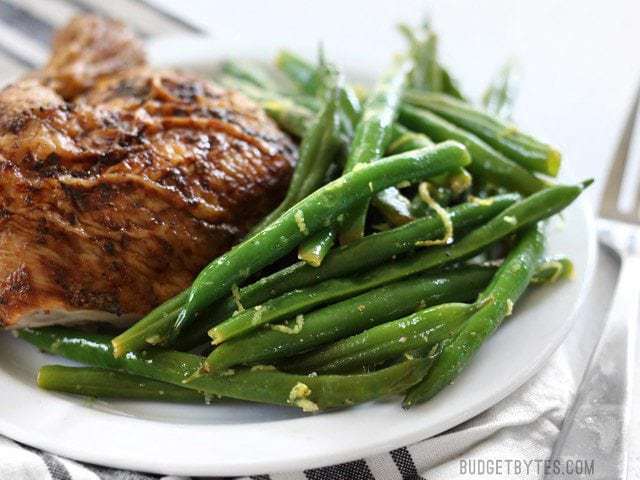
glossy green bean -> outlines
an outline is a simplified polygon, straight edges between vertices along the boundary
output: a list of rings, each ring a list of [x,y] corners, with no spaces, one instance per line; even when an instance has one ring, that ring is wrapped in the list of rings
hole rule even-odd
[[[210,403],[210,398],[206,395],[195,390],[126,373],[97,367],[72,367],[56,365],[47,365],[40,368],[37,379],[38,386],[44,389],[98,398],[130,399],[185,403]]]
[[[402,96],[407,73],[410,67],[409,62],[404,61],[395,64],[381,79],[368,97],[364,105],[362,117],[358,122],[345,167],[345,172],[350,172],[361,166],[380,159],[384,154],[391,140],[392,130],[397,114],[397,110]],[[360,238],[364,235],[364,228],[369,201],[369,198],[357,203],[345,214],[345,220],[339,232],[340,243],[345,244]]]
[[[275,61],[276,67],[280,70],[303,92],[312,96],[316,95],[321,87],[321,83],[322,79],[317,68],[293,52],[286,50],[281,50],[277,55]]]
[[[303,262],[296,263],[239,290],[237,299],[246,309],[290,291],[316,284],[328,279],[349,275],[380,264],[398,255],[406,254],[417,249],[416,242],[439,238],[445,234],[442,221],[438,216],[433,215],[410,222],[401,227],[369,235],[358,241],[331,250],[319,268],[312,267]],[[468,229],[482,224],[516,202],[520,197],[516,194],[507,194],[484,200],[480,203],[476,202],[465,203],[447,210],[455,231]],[[184,336],[179,339],[177,346],[182,349],[189,349],[205,342],[207,337],[202,334],[232,315],[237,307],[236,300],[230,297],[210,309],[208,313],[186,330]]]
[[[400,24],[398,29],[404,36],[409,46],[409,54],[412,59],[413,66],[409,75],[411,86],[418,89],[432,91],[442,91],[443,83],[442,72],[437,58],[438,42],[438,37],[427,25],[419,29],[414,29],[404,24]]]
[[[372,276],[366,281],[371,285],[388,284],[356,296],[311,312],[285,324],[289,332],[281,331],[270,328],[228,341],[215,348],[205,363],[209,370],[219,372],[235,365],[274,361],[351,335],[381,323],[401,317],[422,308],[445,302],[474,300],[477,294],[489,280],[495,271],[486,267],[469,267],[458,271],[450,271],[421,276],[391,283],[391,279],[386,279],[379,276]],[[355,289],[357,285],[350,285]]]
[[[390,154],[395,154],[400,153],[418,148],[422,148],[434,145],[434,142],[425,134],[412,131],[399,123],[394,123],[392,130],[392,139],[386,151]]]
[[[292,100],[271,99],[261,104],[266,113],[285,131],[299,138],[303,138],[308,129],[308,125],[313,117],[313,112],[296,104]]]
[[[325,64],[317,66],[313,65],[301,57],[294,53],[286,50],[281,50],[276,58],[276,65],[293,83],[297,85],[299,90],[309,96],[321,96],[327,85],[327,77],[333,74],[332,69]],[[362,108],[359,100],[353,89],[347,86],[342,91],[339,99],[341,109],[347,117],[353,130],[360,117]]]
[[[223,62],[220,69],[224,74],[239,79],[252,85],[260,88],[276,92],[281,89],[275,80],[262,68],[256,64],[251,64],[228,60]]]
[[[423,133],[414,132],[397,123],[393,126],[392,139],[387,151],[391,153],[399,153],[416,148],[422,148],[433,144],[433,141]],[[471,187],[472,183],[472,177],[466,169],[460,168],[449,173],[431,178],[429,182],[441,186],[448,186],[458,195]],[[386,191],[382,191],[376,196],[381,197]]]
[[[465,99],[457,83],[450,73],[440,62],[438,56],[438,36],[430,29],[428,25],[424,25],[420,28],[414,29],[406,25],[400,25],[399,29],[406,39],[409,47],[409,55],[413,58],[414,66],[410,74],[411,86],[420,90],[443,92],[460,99]]]
[[[313,376],[288,374],[264,367],[228,371],[223,375],[206,375],[194,376],[201,368],[202,358],[192,354],[162,350],[144,351],[120,357],[114,356],[108,336],[57,327],[50,327],[35,330],[25,329],[20,331],[19,336],[42,350],[93,366],[119,370],[132,374],[192,389],[214,397],[224,397],[263,403],[297,407],[307,412],[348,406],[403,392],[422,378],[429,367],[429,361],[421,359],[409,360],[370,374]],[[185,384],[185,379],[192,379]]]
[[[422,310],[403,318],[376,326],[361,333],[344,339],[304,356],[298,361],[292,362],[292,369],[299,372],[336,373],[370,369],[386,361],[392,360],[407,352],[426,349],[454,335],[464,323],[478,308],[477,304],[449,303]]]
[[[508,124],[494,116],[476,109],[468,104],[448,96],[434,93],[412,92],[406,92],[404,99],[414,105],[430,110],[462,128],[476,135],[491,146],[527,169],[553,176],[557,175],[561,162],[561,155],[555,148],[519,131],[515,126]]]
[[[481,301],[486,299],[486,304],[465,323],[458,334],[444,348],[424,380],[411,389],[407,394],[403,403],[405,408],[430,399],[451,383],[460,372],[466,367],[470,360],[484,342],[498,327],[506,316],[511,314],[514,305],[528,285],[542,257],[544,250],[544,234],[539,226],[532,226],[524,234],[516,247],[509,255],[495,276],[491,283],[481,295]]]
[[[320,109],[322,105],[322,99],[289,91],[284,91],[276,89],[269,89],[258,86],[254,83],[251,83],[241,78],[223,74],[215,77],[215,82],[230,90],[236,90],[241,92],[256,102],[262,105],[271,101],[280,101],[296,105],[317,113]]]
[[[298,258],[308,264],[314,267],[319,267],[324,259],[335,243],[336,238],[335,229],[329,228],[320,231],[301,243],[298,250]]]
[[[442,72],[442,91],[447,94],[453,97],[461,100],[466,101],[466,98],[461,89],[458,82],[452,75],[448,70],[441,65],[440,67]]]
[[[509,61],[498,71],[496,76],[491,82],[483,94],[482,99],[482,105],[487,112],[503,120],[509,120],[511,117],[517,93],[517,76],[515,73],[515,67],[514,62]]]
[[[336,230],[332,227],[327,227],[307,239],[300,245],[298,253],[299,259],[303,260],[315,267],[319,266],[326,255],[335,244],[337,237]],[[340,94],[338,99],[340,116],[342,120],[342,129],[346,152],[348,146],[352,141],[355,128],[359,120],[361,113],[361,107],[358,99],[352,89],[345,85],[340,90]],[[327,82],[338,74],[327,73],[320,76],[320,88],[318,94],[322,94],[328,87]],[[325,66],[321,66],[319,70],[329,71],[329,69]]]
[[[323,108],[304,136],[300,149],[300,155],[285,197],[279,206],[267,215],[260,223],[253,227],[252,232],[258,232],[277,220],[280,216],[298,202],[322,186],[328,166],[334,159],[340,147],[340,121],[337,101],[339,87],[336,87],[328,97]]]
[[[563,279],[571,279],[575,274],[573,262],[568,258],[564,256],[555,256],[550,258],[545,258],[543,262],[535,273],[531,281],[532,283],[539,284],[555,283],[557,281]]]
[[[188,299],[176,319],[155,315],[153,319],[144,318],[124,333],[113,339],[114,351],[118,355],[143,348],[150,337],[157,343],[173,340],[184,326],[194,320],[194,314],[228,294],[232,287],[245,280],[252,274],[286,255],[305,238],[321,229],[336,223],[354,204],[376,192],[403,181],[417,181],[468,164],[470,160],[465,148],[456,142],[445,142],[435,147],[409,152],[384,159],[350,173],[316,191],[287,211],[271,225],[252,236],[205,267],[190,288]],[[168,310],[164,305],[155,310],[161,312]]]
[[[425,133],[435,140],[440,141],[448,139],[454,139],[461,142],[468,148],[473,160],[472,164],[466,167],[472,174],[500,186],[505,186],[526,195],[534,193],[546,187],[547,184],[519,165],[510,160],[474,135],[448,122],[432,112],[414,107],[403,105],[400,109],[399,121],[409,128]]]

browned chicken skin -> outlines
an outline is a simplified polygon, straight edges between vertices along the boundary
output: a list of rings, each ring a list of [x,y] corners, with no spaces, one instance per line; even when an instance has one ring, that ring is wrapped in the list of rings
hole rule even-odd
[[[225,251],[282,198],[295,158],[295,147],[258,107],[236,92],[226,91],[202,79],[170,71],[156,71],[145,66],[139,43],[121,25],[91,17],[78,17],[57,35],[51,62],[42,70],[0,92],[0,326],[19,327],[102,320],[125,325],[184,288],[207,262]]]

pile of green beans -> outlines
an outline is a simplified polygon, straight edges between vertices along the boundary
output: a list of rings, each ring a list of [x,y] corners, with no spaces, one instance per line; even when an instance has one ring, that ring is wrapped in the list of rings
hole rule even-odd
[[[370,90],[350,85],[342,72],[323,57],[315,64],[285,49],[276,56],[275,69],[231,60],[223,63],[216,81],[225,87],[238,90],[256,102],[281,129],[300,141],[298,160],[283,202],[252,229],[245,239],[203,268],[189,288],[165,302],[116,337],[72,328],[52,327],[20,330],[18,336],[41,350],[85,365],[76,367],[49,365],[41,368],[37,384],[44,389],[94,397],[214,404],[232,399],[298,408],[305,412],[341,408],[390,396],[403,395],[405,408],[427,401],[454,381],[532,283],[550,285],[573,276],[573,263],[564,256],[545,257],[545,221],[568,207],[592,181],[572,185],[552,184],[547,178],[557,176],[562,156],[554,147],[518,130],[510,121],[514,98],[514,79],[509,66],[502,69],[477,106],[464,95],[438,55],[438,37],[427,25],[417,29],[401,26],[409,48]]]
[[[445,346],[424,380],[410,389],[402,405],[409,407],[431,398],[453,381],[468,363],[473,355],[507,315],[511,315],[515,303],[525,290],[531,280],[536,268],[543,256],[545,239],[542,228],[538,225],[529,228],[501,266],[491,283],[481,295],[479,301],[487,301],[461,328],[460,332]]]
[[[560,167],[561,157],[559,152],[551,146],[540,142],[534,138],[521,132],[515,127],[506,123],[495,117],[471,106],[466,103],[442,94],[418,92],[413,91],[405,93],[405,98],[410,104],[428,109],[482,139],[488,144],[525,168],[556,177]]]
[[[220,372],[238,364],[271,362],[350,335],[377,324],[403,316],[416,310],[440,303],[472,301],[491,278],[494,272],[491,267],[468,267],[460,271],[444,272],[440,274],[421,276],[391,283],[393,277],[381,278],[373,275],[370,284],[384,284],[366,292],[313,311],[303,316],[302,327],[298,332],[294,330],[295,320],[288,322],[289,331],[282,331],[269,328],[225,342],[213,350],[206,361],[205,370]],[[362,291],[356,287],[355,292]]]
[[[418,249],[417,242],[441,237],[444,233],[444,228],[440,219],[434,215],[412,221],[404,226],[366,236],[359,240],[331,250],[320,267],[313,267],[303,262],[298,262],[239,289],[235,298],[230,296],[210,309],[205,316],[197,320],[185,331],[176,344],[178,348],[188,350],[207,341],[206,331],[233,315],[239,303],[246,309],[260,304],[288,292],[314,285],[329,279],[349,275],[390,260],[394,257],[413,252]],[[483,203],[471,202],[465,203],[447,210],[455,232],[463,231],[486,222],[514,203],[521,197],[516,194],[505,194],[485,199]],[[371,256],[372,251],[377,253]]]

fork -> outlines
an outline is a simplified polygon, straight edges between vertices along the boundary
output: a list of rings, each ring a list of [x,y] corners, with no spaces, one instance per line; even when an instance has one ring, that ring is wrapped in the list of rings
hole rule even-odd
[[[599,211],[598,229],[600,242],[618,254],[621,261],[621,268],[611,306],[599,340],[592,354],[586,371],[577,392],[575,401],[564,420],[552,457],[553,461],[581,460],[594,461],[594,473],[587,478],[592,479],[626,479],[632,375],[632,367],[635,360],[635,333],[640,307],[640,185],[636,193],[632,212],[622,211],[619,206],[621,188],[634,134],[640,101],[640,85],[634,99],[607,180]],[[568,464],[560,462],[558,468],[562,469]]]

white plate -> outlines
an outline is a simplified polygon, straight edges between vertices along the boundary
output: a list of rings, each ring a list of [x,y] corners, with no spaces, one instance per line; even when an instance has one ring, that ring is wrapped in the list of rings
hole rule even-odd
[[[532,377],[568,334],[578,307],[586,294],[595,259],[595,234],[590,209],[581,198],[564,213],[562,222],[551,222],[548,254],[568,253],[576,264],[576,280],[557,283],[554,287],[533,288],[519,304],[514,314],[482,348],[470,366],[455,383],[430,402],[407,411],[400,409],[399,398],[367,404],[347,410],[308,416],[291,409],[231,402],[210,406],[179,406],[147,402],[105,401],[88,402],[80,398],[41,391],[34,384],[39,365],[66,362],[43,354],[6,333],[0,335],[0,384],[2,388],[0,414],[0,433],[26,444],[81,461],[121,468],[176,475],[243,475],[311,468],[348,461],[392,449],[421,440],[450,428],[476,415],[499,401]],[[218,50],[232,57],[270,58],[275,46],[223,45],[184,40],[155,45],[151,57],[159,64],[212,66]]]

